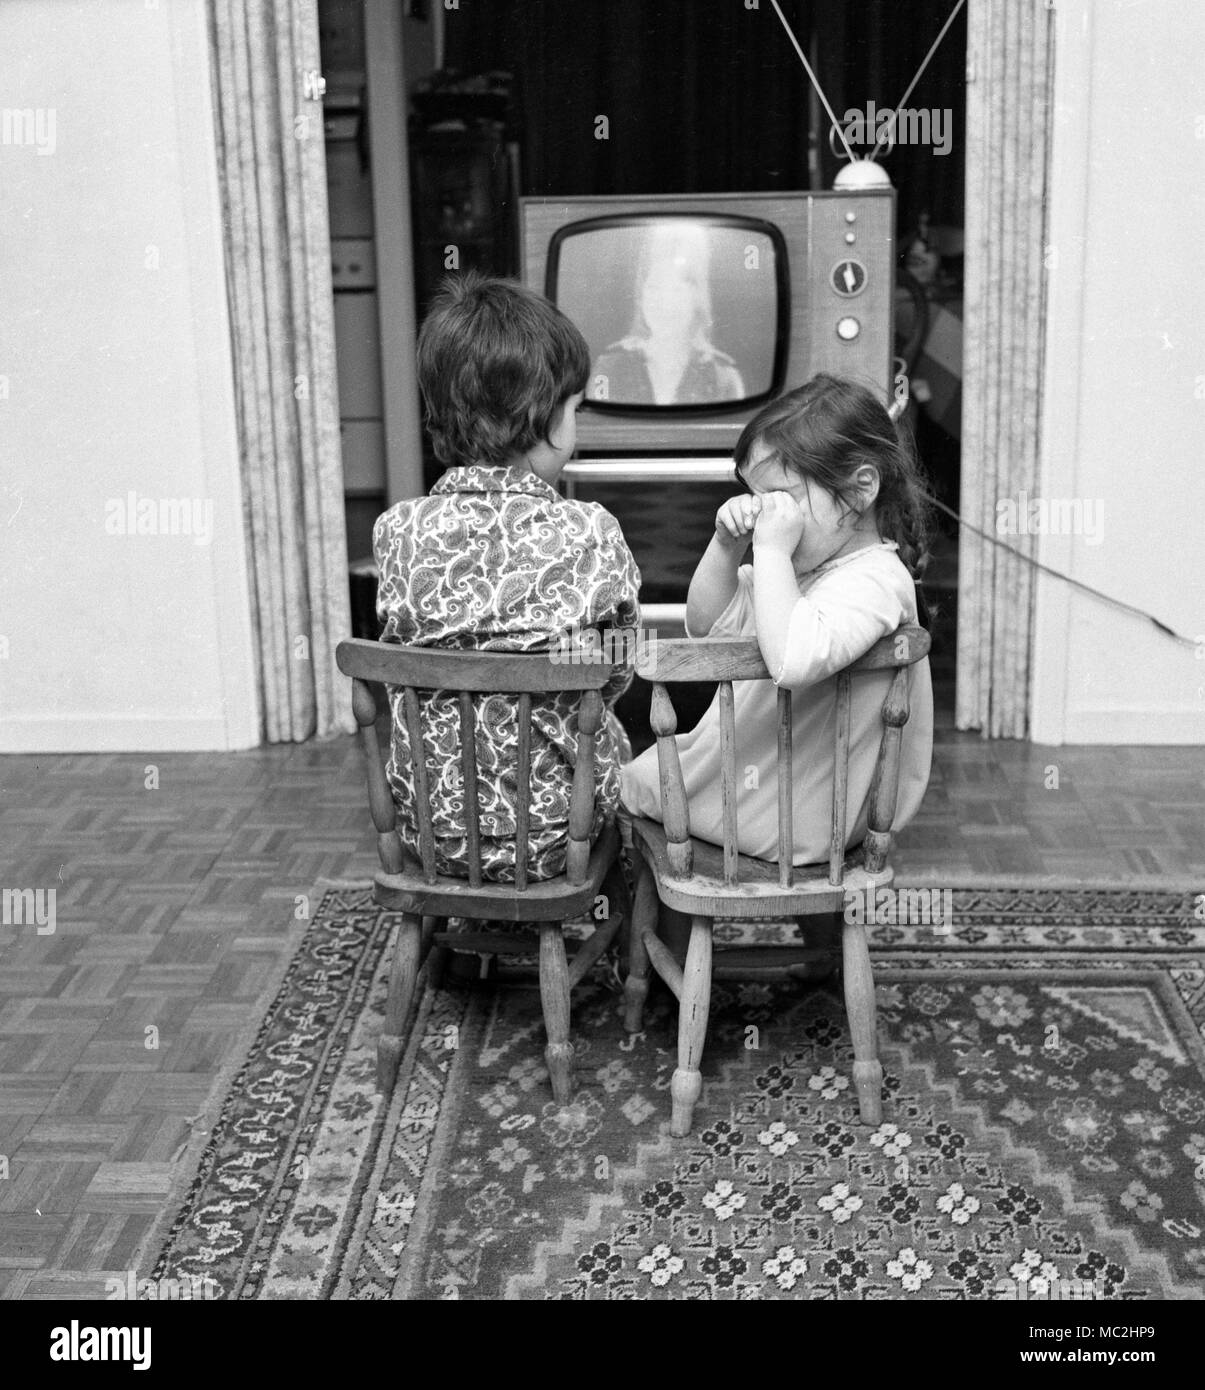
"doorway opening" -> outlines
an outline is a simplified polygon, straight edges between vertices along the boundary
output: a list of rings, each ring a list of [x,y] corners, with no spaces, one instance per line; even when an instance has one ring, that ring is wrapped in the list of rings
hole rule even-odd
[[[760,192],[831,188],[844,159],[841,144],[770,6],[691,6],[635,0],[500,0],[467,16],[429,0],[407,0],[397,83],[407,96],[415,301],[421,309],[444,270],[440,250],[455,242],[460,268],[518,275],[517,199],[593,195]],[[897,190],[895,344],[911,382],[906,420],[937,500],[958,511],[961,465],[962,302],[967,28],[965,8],[950,27],[908,100],[928,124],[897,125],[895,141],[878,156]],[[373,250],[373,152],[366,79],[363,0],[318,0],[327,101],[327,149],[349,555],[370,558],[372,521],[391,502],[381,420],[384,379]],[[782,9],[840,121],[860,113],[872,131],[903,95],[951,9],[919,0],[782,0]],[[706,548],[722,488],[701,484],[688,494],[675,487],[650,504],[646,488],[637,501],[620,488],[593,492],[619,519],[643,574],[645,603],[681,600],[695,558]],[[942,514],[923,590],[934,616],[932,662],[937,726],[953,727],[958,575],[957,523]],[[373,622],[363,585],[356,602],[364,624]],[[422,477],[428,487],[439,472],[428,450]]]

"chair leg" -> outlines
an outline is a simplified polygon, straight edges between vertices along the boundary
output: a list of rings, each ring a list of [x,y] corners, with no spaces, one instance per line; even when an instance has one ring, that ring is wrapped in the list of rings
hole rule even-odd
[[[603,881],[602,890],[607,902],[609,918],[619,914],[619,923],[614,937],[607,950],[615,962],[617,968],[626,977],[628,962],[630,958],[630,942],[632,907],[631,895],[621,860],[617,859]],[[596,923],[596,928],[603,923]]]
[[[671,1135],[684,1138],[690,1131],[694,1109],[702,1090],[700,1065],[705,1041],[710,1005],[712,963],[712,923],[709,918],[697,916],[693,919],[684,972],[679,1017],[678,1064],[671,1081]]]
[[[630,917],[628,972],[624,989],[624,1028],[629,1033],[641,1032],[643,1025],[643,1011],[649,988],[649,975],[650,965],[644,938],[645,930],[656,930],[658,903],[654,875],[641,856],[638,864],[635,894]]]
[[[446,947],[436,944],[433,939],[440,927],[441,919],[434,916],[424,916],[422,924],[422,947],[421,964],[426,970],[426,985],[432,989],[439,988],[449,953]]]
[[[391,969],[385,1023],[378,1040],[377,1057],[377,1087],[387,1096],[392,1090],[404,1046],[403,1029],[414,994],[422,952],[422,917],[416,914],[407,913],[402,915]]]
[[[570,1014],[570,993],[567,960],[561,923],[540,922],[539,927],[539,972],[541,996],[547,1039],[545,1058],[551,1079],[554,1100],[559,1105],[568,1104],[572,1092],[572,1064],[573,1050],[569,1038]]]
[[[658,912],[657,936],[677,961],[684,966],[691,932],[692,916],[661,903]]]
[[[438,989],[442,983],[445,969],[448,963],[451,953],[447,947],[435,943],[430,949],[426,962],[428,986],[433,989]]]
[[[836,972],[840,956],[840,945],[844,914],[836,912],[829,914],[818,914],[794,918],[800,937],[805,943],[805,959],[799,964],[788,967],[792,979],[817,983],[829,980]]]
[[[882,1119],[882,1068],[877,1058],[876,1014],[873,976],[865,930],[863,924],[846,922],[843,927],[843,970],[845,999],[855,1058],[853,1070],[861,1123],[878,1126]]]

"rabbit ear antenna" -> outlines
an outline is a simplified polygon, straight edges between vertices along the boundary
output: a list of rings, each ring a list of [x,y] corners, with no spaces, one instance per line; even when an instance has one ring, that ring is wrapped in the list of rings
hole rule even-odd
[[[888,127],[893,147],[895,126],[900,112],[904,107],[954,20],[965,5],[965,0],[958,0],[954,8],[924,58],[903,96],[892,113]],[[870,158],[872,162],[877,158],[883,143],[881,138],[876,144]]]
[[[835,114],[804,52],[785,18],[777,0],[769,0],[800,60],[832,123],[837,130],[850,161],[855,161],[856,157],[843,129],[838,122]]]

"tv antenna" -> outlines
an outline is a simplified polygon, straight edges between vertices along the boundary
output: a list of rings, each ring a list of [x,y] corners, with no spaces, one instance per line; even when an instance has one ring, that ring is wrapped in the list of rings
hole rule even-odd
[[[769,0],[830,119],[830,148],[834,130],[839,137],[849,162],[837,175],[835,188],[866,188],[891,186],[890,176],[877,162],[880,152],[893,147],[895,126],[899,116],[953,22],[967,1],[958,0],[889,118],[887,132],[890,139],[885,147],[882,136],[876,143],[869,157],[860,157],[855,154],[844,129],[838,120],[805,54],[782,11],[778,0]]]

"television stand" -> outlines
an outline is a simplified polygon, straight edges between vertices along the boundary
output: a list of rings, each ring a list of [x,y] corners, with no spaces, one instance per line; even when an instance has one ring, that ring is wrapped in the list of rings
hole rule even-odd
[[[561,477],[566,482],[566,496],[576,496],[574,485],[577,480],[600,482],[642,482],[647,483],[689,480],[711,482],[734,481],[734,464],[730,455],[686,458],[659,456],[608,458],[573,460],[564,467]]]
[[[732,455],[681,457],[660,455],[625,457],[603,457],[574,460],[566,465],[561,475],[567,498],[577,496],[577,482],[601,484],[646,484],[692,482],[712,484],[732,483],[737,488]],[[641,603],[642,628],[659,632],[664,637],[685,633],[686,602],[664,603]]]

